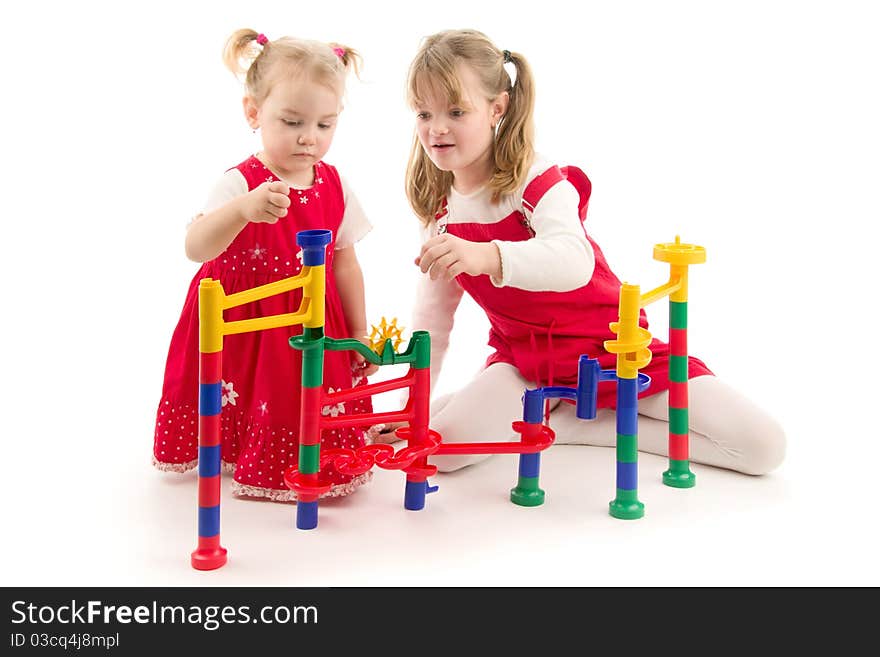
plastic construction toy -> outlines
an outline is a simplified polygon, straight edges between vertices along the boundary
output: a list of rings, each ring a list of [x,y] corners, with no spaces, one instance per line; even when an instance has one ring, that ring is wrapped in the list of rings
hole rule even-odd
[[[651,361],[651,334],[638,324],[640,308],[668,295],[670,299],[669,469],[662,474],[665,485],[683,488],[695,486],[695,477],[689,468],[687,386],[687,297],[688,265],[706,262],[703,247],[676,242],[655,245],[653,258],[670,264],[670,281],[642,295],[638,285],[621,285],[618,321],[609,325],[617,338],[604,342],[605,350],[617,355],[616,370],[601,370],[597,359],[581,355],[576,387],[553,386],[524,391],[522,420],[511,424],[521,440],[515,441],[443,444],[441,435],[430,429],[430,335],[415,330],[403,354],[396,351],[403,340],[395,319],[372,327],[369,347],[354,339],[333,339],[324,335],[325,250],[332,238],[329,230],[313,230],[297,233],[297,243],[303,250],[303,268],[297,276],[226,296],[219,281],[202,279],[199,289],[200,345],[198,546],[191,556],[192,567],[202,570],[216,569],[227,563],[227,550],[220,545],[220,432],[222,351],[224,335],[302,324],[303,333],[289,339],[290,346],[302,352],[302,384],[298,464],[284,472],[285,485],[297,493],[296,526],[300,529],[316,529],[318,522],[318,499],[332,487],[330,482],[321,478],[320,470],[330,462],[342,474],[359,475],[376,466],[405,473],[404,507],[409,510],[423,510],[427,494],[438,490],[426,480],[438,471],[427,459],[440,454],[520,454],[518,483],[510,492],[511,502],[523,506],[540,506],[546,495],[539,485],[540,453],[554,443],[555,432],[541,420],[546,399],[562,398],[575,402],[577,417],[588,421],[596,417],[598,384],[603,381],[617,382],[617,463],[616,498],[609,503],[610,516],[626,520],[644,516],[644,504],[638,500],[637,441],[638,393],[650,387],[650,377],[638,371]],[[357,351],[366,361],[379,365],[410,364],[403,377],[346,390],[324,392],[323,384],[324,351]],[[320,436],[324,430],[336,427],[368,426],[394,422],[408,423],[395,433],[407,443],[398,451],[390,444],[371,444],[356,449],[338,448],[321,451]],[[223,310],[302,287],[301,307],[294,313],[227,322],[223,318]],[[410,389],[406,407],[397,411],[336,416],[321,416],[321,407],[405,388]]]
[[[670,264],[670,277],[668,282],[644,294],[637,285],[622,284],[619,299],[619,321],[609,325],[618,338],[603,343],[606,350],[617,355],[616,368],[617,386],[617,496],[610,504],[610,514],[616,518],[629,519],[643,517],[645,507],[637,498],[637,423],[638,409],[637,394],[643,389],[638,370],[650,363],[651,353],[648,347],[652,335],[638,324],[640,308],[669,295],[670,301],[669,342],[670,346],[669,371],[669,469],[663,473],[663,484],[681,489],[695,486],[695,476],[689,469],[687,319],[688,281],[688,265],[704,263],[707,256],[703,247],[681,243],[677,235],[674,242],[654,245],[654,259]]]

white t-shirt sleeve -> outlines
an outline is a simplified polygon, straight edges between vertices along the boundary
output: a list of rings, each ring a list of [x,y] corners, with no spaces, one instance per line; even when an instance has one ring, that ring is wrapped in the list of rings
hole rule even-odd
[[[210,212],[224,205],[236,197],[244,195],[248,192],[248,186],[244,177],[236,167],[225,172],[215,185],[209,194],[202,210],[203,213]]]
[[[336,250],[353,246],[372,230],[372,226],[367,218],[357,197],[345,179],[340,175],[344,201],[344,212],[335,243]]]
[[[190,218],[187,224],[187,230],[195,219],[224,205],[233,199],[248,192],[248,188],[247,183],[243,176],[238,169],[231,169],[225,173],[216,183],[210,192],[203,206],[202,210]]]
[[[575,187],[564,179],[547,190],[528,218],[535,234],[532,239],[516,242],[493,240],[499,249],[502,265],[502,280],[491,279],[497,287],[509,286],[531,291],[569,291],[586,285],[591,279],[595,264],[595,257],[592,247],[586,238],[578,212],[579,195]],[[546,170],[547,166],[531,170],[526,186],[537,175]],[[522,189],[517,198],[522,199]]]

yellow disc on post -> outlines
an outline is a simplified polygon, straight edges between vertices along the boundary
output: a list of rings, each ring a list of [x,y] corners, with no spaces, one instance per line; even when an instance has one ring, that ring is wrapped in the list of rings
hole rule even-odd
[[[704,247],[696,245],[681,243],[679,236],[676,236],[674,243],[663,243],[655,245],[653,255],[654,259],[660,261],[669,263],[673,265],[683,265],[700,264],[706,262],[706,251]]]

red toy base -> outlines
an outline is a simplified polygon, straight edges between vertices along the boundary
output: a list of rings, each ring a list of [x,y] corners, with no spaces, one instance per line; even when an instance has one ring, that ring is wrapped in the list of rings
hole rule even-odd
[[[192,552],[191,559],[191,564],[193,568],[200,570],[213,570],[221,567],[225,565],[227,561],[227,550],[219,546],[215,548],[199,548]]]

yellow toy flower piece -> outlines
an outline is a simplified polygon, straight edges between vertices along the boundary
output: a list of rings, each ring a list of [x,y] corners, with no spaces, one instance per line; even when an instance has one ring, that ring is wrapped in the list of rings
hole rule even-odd
[[[378,326],[371,325],[371,332],[369,336],[370,344],[370,348],[378,354],[381,354],[387,341],[391,340],[391,346],[395,353],[402,341],[402,327],[397,327],[397,318],[393,318],[389,324],[384,316],[383,316]]]

